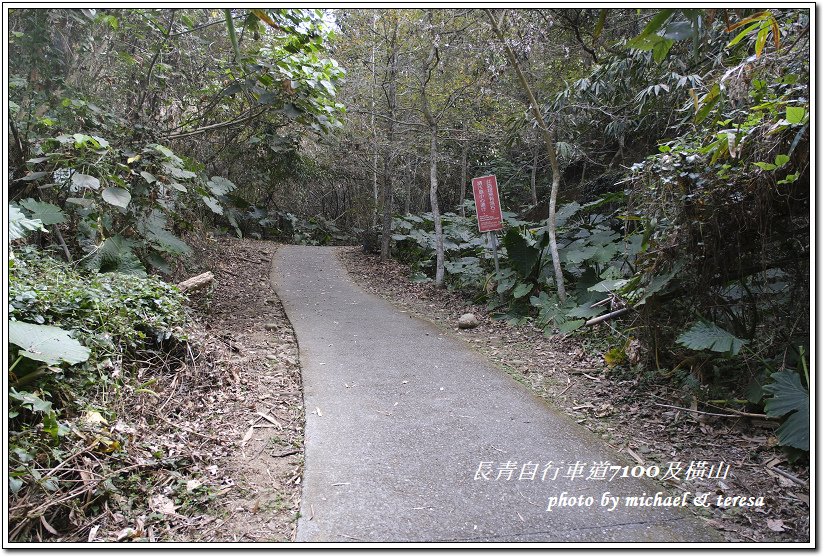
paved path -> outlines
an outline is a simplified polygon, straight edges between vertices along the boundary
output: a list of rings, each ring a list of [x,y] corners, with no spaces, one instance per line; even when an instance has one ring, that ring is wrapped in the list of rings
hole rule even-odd
[[[461,341],[361,290],[350,279],[331,248],[284,246],[276,252],[271,278],[297,334],[304,382],[306,411],[305,472],[297,541],[326,542],[364,541],[377,542],[692,542],[720,540],[685,511],[664,508],[628,508],[621,506],[611,512],[600,505],[603,492],[624,496],[654,495],[662,487],[635,479],[609,481],[586,480],[593,464],[605,461],[633,466],[581,427],[552,409]],[[547,511],[550,498],[563,495],[592,497],[592,507],[566,506]],[[564,478],[576,462],[584,463],[583,478]],[[475,478],[482,462],[489,463]],[[506,469],[515,468],[511,480]],[[535,479],[528,479],[537,465]]]

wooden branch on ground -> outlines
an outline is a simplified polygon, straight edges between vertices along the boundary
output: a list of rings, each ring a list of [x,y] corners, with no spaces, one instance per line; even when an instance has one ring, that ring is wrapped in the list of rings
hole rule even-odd
[[[767,470],[773,471],[794,482],[802,486],[808,487],[807,482],[789,473],[775,466],[767,466]]]
[[[214,274],[210,271],[190,278],[181,282],[177,285],[182,292],[193,291],[198,290],[212,283],[214,279]]]
[[[655,406],[680,410],[697,414],[717,417],[732,418],[748,417],[764,419],[769,419],[770,417],[764,414],[749,413],[730,409],[726,409],[734,413],[729,414],[708,412],[695,409],[686,408],[678,406],[657,403],[653,403]]]
[[[585,322],[585,326],[591,326],[599,323],[622,315],[628,312],[631,308],[623,308],[594,318],[593,318]]]

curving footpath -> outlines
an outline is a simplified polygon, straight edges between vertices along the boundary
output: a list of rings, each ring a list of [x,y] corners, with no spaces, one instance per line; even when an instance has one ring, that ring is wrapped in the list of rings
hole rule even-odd
[[[623,476],[607,466],[635,466],[591,434],[550,407],[462,342],[427,322],[414,318],[353,284],[331,247],[282,246],[274,258],[271,279],[298,336],[306,406],[305,467],[297,540],[305,542],[720,542],[721,538],[686,509],[660,505],[682,503],[667,496],[659,482]]]

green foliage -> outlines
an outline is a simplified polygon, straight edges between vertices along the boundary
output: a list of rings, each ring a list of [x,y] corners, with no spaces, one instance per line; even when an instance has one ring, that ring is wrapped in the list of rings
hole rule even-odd
[[[733,356],[737,355],[747,341],[738,338],[727,331],[710,322],[704,321],[697,321],[677,338],[677,342],[683,346],[692,350],[708,350]]]
[[[139,244],[118,235],[106,239],[94,252],[89,254],[83,265],[86,269],[105,273],[114,272],[138,276],[146,276],[145,270],[139,259],[134,254],[132,250]]]
[[[352,243],[352,236],[338,228],[335,223],[318,216],[305,219],[300,218],[290,213],[280,213],[280,220],[289,224],[281,231],[283,239],[294,243],[306,245],[339,245]]]
[[[794,371],[786,370],[771,374],[772,382],[763,387],[764,391],[773,395],[765,401],[765,411],[768,416],[774,417],[787,416],[781,426],[775,431],[781,445],[809,451],[810,421],[810,397],[809,388],[802,385],[799,374]]]
[[[25,249],[18,255],[9,277],[10,318],[16,321],[48,325],[74,331],[78,340],[91,349],[91,359],[86,365],[90,368],[107,358],[122,358],[145,346],[171,337],[175,328],[184,324],[183,297],[176,288],[154,278],[144,278],[116,273],[83,275],[65,264],[31,249]]]
[[[194,198],[214,190],[225,193],[233,189],[233,184],[224,178],[214,177],[208,180],[185,168],[187,163],[167,148],[154,143],[147,144],[139,154],[119,148],[103,139],[80,134],[46,138],[36,147],[44,156],[32,160],[31,165],[48,169],[39,180],[51,179],[51,188],[44,190],[43,200],[28,199],[20,203],[22,207],[45,224],[69,224],[74,230],[74,241],[67,244],[78,257],[85,255],[85,267],[100,270],[116,270],[122,268],[131,273],[145,272],[141,263],[162,254],[180,255],[189,253],[189,248],[169,229],[168,220],[191,219]],[[96,177],[79,172],[91,166],[93,160]],[[212,207],[221,205],[218,200],[210,198]],[[185,182],[189,187],[181,185],[178,180]]]
[[[510,228],[503,238],[503,245],[506,247],[509,263],[519,274],[522,279],[527,280],[534,280],[534,274],[537,270],[541,255],[541,248],[545,247],[546,241],[542,242],[538,247],[529,244],[526,238],[523,237],[517,228]]]
[[[491,249],[485,248],[485,240],[478,233],[474,218],[465,217],[452,213],[444,213],[442,217],[444,240],[446,283],[449,288],[461,290],[472,296],[483,297],[487,294],[484,290],[492,265]],[[413,272],[422,272],[434,278],[435,266],[435,243],[433,213],[425,213],[421,215],[409,214],[394,218],[392,227],[395,255],[413,266]]]
[[[66,214],[58,207],[49,203],[39,202],[31,198],[20,202],[21,206],[30,212],[31,220],[39,220],[45,226],[64,223],[66,220]]]
[[[102,392],[108,401],[124,384],[133,380],[133,372],[151,358],[162,357],[174,348],[185,320],[183,297],[176,288],[154,278],[142,278],[116,273],[84,274],[29,246],[20,249],[9,276],[9,353],[13,363],[9,371],[9,407],[10,491],[18,493],[25,489],[40,496],[49,496],[59,490],[77,487],[70,475],[66,481],[43,474],[42,470],[62,460],[69,449],[77,444],[88,445],[89,438],[77,428],[77,419]],[[119,446],[107,430],[93,437],[100,450],[111,452]]]
[[[112,243],[125,250],[110,267],[140,271],[135,262],[163,271],[170,267],[159,262],[189,253],[179,237],[195,223],[212,220],[241,232],[235,200],[248,195],[270,204],[275,184],[297,173],[291,161],[308,129],[323,135],[340,127],[345,107],[334,98],[345,71],[326,53],[335,30],[322,10],[286,9],[226,10],[244,24],[231,41],[214,24],[222,15],[212,10],[114,9],[78,20],[76,10],[20,10],[11,13],[13,63],[10,80],[14,105],[11,117],[17,143],[11,166],[11,185],[15,198],[33,198],[19,207],[30,220],[40,219],[45,226],[58,224],[64,236],[39,236],[38,240],[63,244],[75,259],[98,262],[97,250],[112,255]],[[211,137],[240,124],[245,124],[221,149],[214,149]],[[64,64],[63,47],[77,55],[73,65]],[[233,48],[236,57],[224,58],[221,48]],[[94,52],[103,44],[109,45],[104,58]],[[137,45],[147,56],[134,57],[133,45]],[[15,221],[15,232],[28,221]],[[104,245],[113,236],[130,242],[114,241]],[[200,160],[209,161],[209,175]]]
[[[28,218],[19,208],[12,205],[9,208],[9,240],[13,241],[26,237],[30,231],[44,230],[42,221],[34,218]]]
[[[475,219],[449,214],[444,216],[444,240],[448,286],[460,289],[476,299],[488,299],[490,308],[502,311],[498,317],[517,323],[532,315],[548,335],[557,329],[566,334],[581,327],[586,320],[608,311],[609,306],[600,302],[613,293],[611,283],[627,283],[628,263],[633,263],[640,247],[640,236],[635,235],[625,238],[610,227],[608,216],[594,211],[603,205],[600,200],[583,206],[575,202],[559,207],[559,249],[565,272],[577,281],[575,290],[569,293],[567,303],[561,307],[555,295],[550,256],[547,249],[548,237],[542,224],[525,222],[505,213],[506,228],[500,250],[500,273],[492,272],[491,250],[477,231]],[[415,272],[425,271],[433,275],[435,242],[431,213],[395,218],[393,228],[397,256],[412,265]]]
[[[17,355],[52,365],[62,362],[70,364],[82,363],[89,358],[90,351],[75,339],[71,337],[69,332],[58,327],[28,323],[20,321],[9,321],[9,342],[21,348]]]

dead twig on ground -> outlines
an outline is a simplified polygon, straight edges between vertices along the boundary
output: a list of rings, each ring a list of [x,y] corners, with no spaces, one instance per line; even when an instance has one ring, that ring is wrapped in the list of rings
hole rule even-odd
[[[697,414],[718,417],[729,418],[752,417],[754,418],[769,419],[769,416],[762,414],[757,414],[731,410],[732,414],[714,413],[672,405],[656,403],[652,403],[656,406],[680,410]]]
[[[218,442],[222,442],[222,440],[216,437],[210,436],[196,431],[183,425],[177,424],[169,420],[164,417],[157,414],[152,415],[157,418],[171,426],[177,429],[214,441]]]

